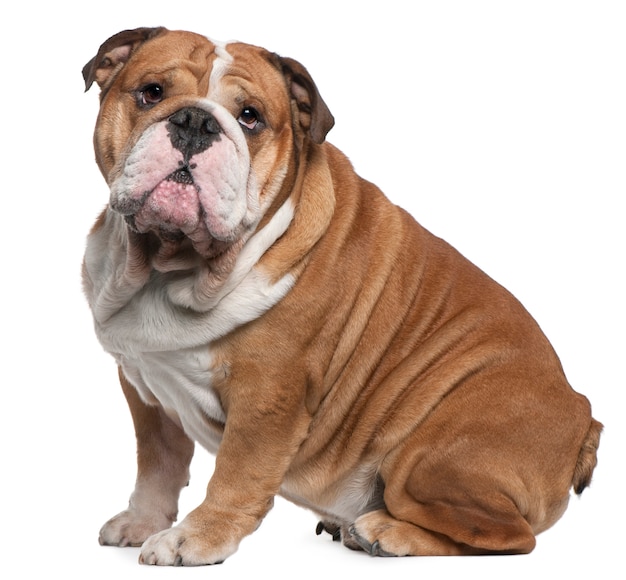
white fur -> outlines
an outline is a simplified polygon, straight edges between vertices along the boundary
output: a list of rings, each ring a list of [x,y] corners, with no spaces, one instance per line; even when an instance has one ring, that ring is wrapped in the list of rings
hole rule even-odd
[[[125,259],[124,245],[116,243],[116,238],[123,234],[118,230],[126,228],[121,217],[112,214],[104,226],[90,236],[85,258],[87,280],[86,290],[94,315],[97,336],[104,347],[110,353],[137,353],[183,349],[208,344],[239,326],[258,317],[282,298],[291,287],[294,280],[289,274],[274,284],[270,283],[265,274],[255,266],[260,257],[286,230],[293,216],[294,209],[291,200],[287,200],[266,226],[249,239],[240,253],[232,272],[222,288],[216,295],[202,302],[191,292],[196,274],[191,272],[186,278],[176,280],[168,274],[153,272],[146,284],[137,289],[127,285],[121,272]]]
[[[216,102],[220,102],[219,95],[221,91],[220,82],[234,60],[232,56],[227,49],[228,42],[217,41],[213,39],[209,39],[214,45],[216,58],[213,63],[209,79],[209,89],[207,97]]]
[[[148,402],[156,400],[161,404],[168,416],[178,423],[189,437],[213,453],[217,452],[221,435],[210,421],[224,424],[225,416],[217,396],[211,387],[212,368],[213,362],[209,347],[203,345],[198,347],[164,352],[148,352],[136,355],[118,355],[118,361],[128,379],[137,389],[141,397]]]
[[[187,278],[168,285],[168,294],[173,303],[201,312],[212,310],[250,275],[253,267],[267,250],[286,230],[293,218],[294,212],[293,205],[289,199],[279,209],[267,225],[250,239],[239,254],[236,264],[226,282],[218,292],[211,298],[196,296],[193,291],[194,285],[189,283]],[[253,281],[248,289],[252,292],[246,297],[239,292],[237,300],[241,300],[251,308],[254,308],[254,304],[260,302],[255,294],[255,288],[262,288],[263,285]],[[233,304],[234,308],[238,310],[237,306]]]
[[[90,236],[85,259],[86,291],[94,313],[97,336],[105,349],[112,354],[146,402],[158,400],[168,413],[181,424],[187,434],[215,453],[219,440],[208,419],[223,423],[224,415],[218,399],[211,387],[213,361],[210,351],[211,342],[261,315],[279,301],[292,287],[295,279],[289,273],[273,284],[256,264],[265,251],[285,232],[293,217],[294,209],[291,200],[287,200],[265,227],[250,238],[240,253],[233,270],[223,287],[214,297],[202,304],[190,291],[193,286],[193,275],[173,282],[167,274],[152,273],[147,283],[139,289],[124,284],[124,276],[117,271],[116,265],[124,263],[125,250],[122,241],[125,225],[121,217],[111,214],[105,225]]]

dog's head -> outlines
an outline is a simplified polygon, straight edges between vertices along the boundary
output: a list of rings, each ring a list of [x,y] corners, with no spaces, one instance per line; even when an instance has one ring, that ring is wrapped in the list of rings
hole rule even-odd
[[[275,202],[291,190],[297,174],[298,156],[309,143],[322,143],[334,120],[306,69],[294,60],[283,58],[264,49],[241,43],[219,44],[199,35],[160,28],[144,28],[120,32],[103,43],[95,57],[82,69],[87,89],[95,82],[101,87],[101,104],[94,139],[97,162],[111,190],[110,208],[124,216],[131,232],[150,235],[168,245],[189,245],[206,260],[214,260],[241,244],[252,233]]]

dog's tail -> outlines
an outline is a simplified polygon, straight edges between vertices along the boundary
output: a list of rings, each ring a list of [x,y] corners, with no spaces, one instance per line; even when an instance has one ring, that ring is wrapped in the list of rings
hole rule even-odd
[[[580,495],[586,487],[590,484],[593,472],[597,462],[597,450],[599,446],[600,437],[603,427],[601,423],[592,418],[590,426],[581,447],[575,468],[572,483],[575,493]]]

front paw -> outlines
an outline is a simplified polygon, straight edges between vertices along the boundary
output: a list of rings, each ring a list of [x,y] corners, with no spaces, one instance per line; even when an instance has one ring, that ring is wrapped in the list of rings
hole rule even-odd
[[[99,543],[102,545],[124,547],[130,546],[134,547],[141,546],[147,538],[160,531],[171,527],[171,520],[167,519],[169,518],[143,514],[131,508],[120,513],[107,521],[101,529],[99,535]]]
[[[225,559],[237,550],[238,543],[226,541],[217,534],[204,529],[200,531],[182,521],[180,525],[168,530],[163,531],[152,536],[145,541],[142,547],[139,559],[140,564],[166,566],[198,566],[222,563]]]

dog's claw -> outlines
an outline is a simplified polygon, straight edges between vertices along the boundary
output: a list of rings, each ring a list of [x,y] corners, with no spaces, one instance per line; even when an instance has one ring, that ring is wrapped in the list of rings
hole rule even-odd
[[[395,555],[391,553],[386,551],[381,548],[378,540],[377,540],[372,544],[370,553],[372,556],[385,557],[394,557]]]
[[[356,527],[354,525],[349,528],[350,536],[362,549],[370,555],[376,557],[393,557],[393,554],[382,549],[378,540],[375,540],[372,544],[356,531]]]
[[[341,530],[339,526],[321,521],[316,525],[316,535],[320,535],[324,532],[329,533],[332,537],[333,541],[341,541]]]

